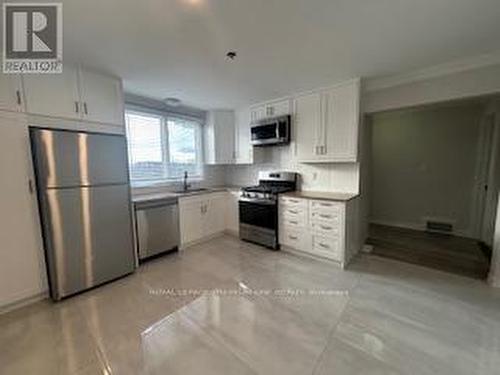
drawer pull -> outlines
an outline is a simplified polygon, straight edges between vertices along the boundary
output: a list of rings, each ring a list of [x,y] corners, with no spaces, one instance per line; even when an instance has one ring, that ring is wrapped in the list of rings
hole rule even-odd
[[[289,223],[297,225],[300,224],[296,221],[289,220]]]
[[[321,214],[318,215],[322,218],[329,219],[333,218],[332,217],[331,215]]]
[[[332,204],[328,203],[319,203],[320,206],[325,207],[332,207]]]
[[[320,228],[326,230],[332,230],[333,228],[329,226],[321,225],[320,224]]]
[[[319,246],[326,249],[330,249],[330,246],[327,245],[322,243],[319,243]]]
[[[294,240],[298,240],[298,237],[290,235],[289,234],[289,239]]]
[[[300,203],[300,201],[292,199],[289,199],[289,202],[294,203]]]
[[[294,214],[298,214],[298,211],[294,210],[288,210],[289,213]]]

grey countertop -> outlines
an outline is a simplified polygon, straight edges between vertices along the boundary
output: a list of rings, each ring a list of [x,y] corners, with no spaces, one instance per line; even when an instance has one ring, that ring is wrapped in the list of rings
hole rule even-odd
[[[173,199],[177,199],[183,197],[200,195],[207,194],[224,191],[239,191],[241,187],[237,186],[218,186],[216,187],[204,188],[204,190],[198,190],[189,191],[186,193],[181,193],[173,191],[166,190],[152,193],[153,192],[145,193],[132,193],[132,202],[135,204],[145,203],[146,202],[161,201]]]
[[[293,192],[285,193],[284,196],[308,199],[337,201],[346,202],[355,198],[360,195],[355,193],[331,192],[326,192],[304,191],[295,191]]]

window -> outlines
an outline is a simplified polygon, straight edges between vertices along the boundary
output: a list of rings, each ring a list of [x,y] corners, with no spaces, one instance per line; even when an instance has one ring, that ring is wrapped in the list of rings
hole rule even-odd
[[[202,177],[201,123],[194,121],[172,116],[163,116],[126,110],[126,128],[129,154],[130,174],[132,182],[158,182],[178,179],[182,178],[185,170],[192,177]]]

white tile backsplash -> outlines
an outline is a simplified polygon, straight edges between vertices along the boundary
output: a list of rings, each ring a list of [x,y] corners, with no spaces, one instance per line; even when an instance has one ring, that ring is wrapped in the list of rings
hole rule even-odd
[[[216,187],[225,185],[225,166],[219,166],[205,165],[203,169],[203,180],[188,180],[189,184],[194,187],[200,186],[205,187]],[[182,187],[182,182],[178,182],[168,183],[164,183],[156,185],[144,187],[132,187],[132,194],[143,194],[156,193],[168,190],[174,190]]]
[[[297,163],[294,159],[290,146],[256,149],[256,161],[253,165],[204,166],[204,179],[200,181],[189,181],[194,186],[200,185],[204,187],[227,186],[246,186],[256,184],[258,179],[258,172],[264,170],[283,170],[296,172],[300,174],[300,182],[299,189],[307,191],[318,191],[358,193],[359,169],[359,163],[341,163],[307,164]],[[175,184],[148,187],[134,188],[132,193],[154,193],[173,189]],[[178,183],[178,187],[182,186]]]
[[[281,170],[294,171],[299,173],[301,177],[301,190],[312,191],[325,191],[346,192],[359,193],[359,163],[341,163],[307,164],[297,163],[294,159],[290,146],[283,147],[272,147],[255,150],[257,162],[252,165],[245,165],[229,166],[225,167],[225,183],[228,185],[249,185],[257,183],[257,175],[260,170]]]

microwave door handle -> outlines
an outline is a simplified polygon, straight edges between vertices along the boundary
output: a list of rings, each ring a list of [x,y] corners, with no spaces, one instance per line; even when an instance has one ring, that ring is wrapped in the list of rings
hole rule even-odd
[[[279,120],[276,120],[276,124],[275,122],[276,128],[276,139],[279,139],[280,138],[279,129]]]

